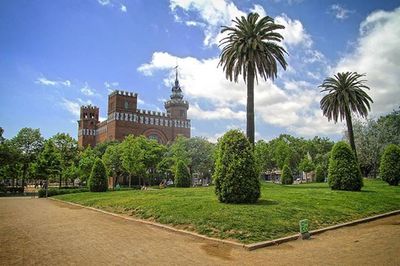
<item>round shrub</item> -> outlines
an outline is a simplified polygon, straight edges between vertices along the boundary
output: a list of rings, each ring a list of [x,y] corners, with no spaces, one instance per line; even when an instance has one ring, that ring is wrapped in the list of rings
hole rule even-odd
[[[176,187],[190,187],[191,179],[190,180],[190,175],[188,169],[185,164],[181,161],[178,161],[176,166],[175,177],[175,182],[174,182]]]
[[[220,202],[229,203],[253,203],[257,201],[260,196],[260,185],[256,169],[254,155],[250,143],[243,133],[237,130],[230,130],[219,140],[216,157],[215,166],[215,171],[213,177],[215,184],[215,192]]]
[[[321,182],[319,183],[325,182],[325,172],[322,166],[320,165],[319,164],[316,168],[316,182]]]
[[[293,176],[291,171],[288,165],[284,165],[282,172],[281,179],[281,183],[284,184],[288,185],[293,184]]]
[[[363,182],[358,164],[354,154],[350,147],[346,142],[340,141],[334,145],[332,149],[329,163],[328,174],[328,183],[332,190],[337,190],[360,191],[362,186],[363,186]]]
[[[108,180],[105,167],[104,164],[100,158],[97,158],[94,163],[89,179],[89,190],[92,192],[103,192],[107,191],[108,185]]]
[[[399,185],[400,179],[400,147],[396,145],[392,144],[389,144],[385,149],[383,155],[381,159],[380,168],[380,177],[390,185],[395,186]]]

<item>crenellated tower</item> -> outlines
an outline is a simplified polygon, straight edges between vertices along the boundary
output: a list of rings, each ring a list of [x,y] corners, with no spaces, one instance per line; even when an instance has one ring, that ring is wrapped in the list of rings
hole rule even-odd
[[[89,145],[93,147],[96,145],[96,127],[99,122],[99,108],[91,105],[81,106],[80,113],[80,119],[78,122],[78,142],[79,146],[83,147],[87,147]]]

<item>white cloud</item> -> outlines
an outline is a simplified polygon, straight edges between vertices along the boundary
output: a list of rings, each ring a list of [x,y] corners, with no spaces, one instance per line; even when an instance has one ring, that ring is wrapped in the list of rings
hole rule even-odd
[[[164,52],[157,52],[153,54],[151,62],[144,64],[137,69],[145,75],[151,75],[157,71],[167,72],[166,85],[170,86],[173,81],[173,69],[178,59],[180,67],[180,81],[184,94],[192,103],[189,109],[189,116],[197,119],[220,120],[228,120],[233,119],[241,121],[245,121],[246,99],[246,86],[242,80],[237,83],[227,81],[221,68],[217,68],[218,58],[202,59],[202,60],[191,57],[180,58]],[[341,129],[323,117],[319,107],[320,92],[316,85],[303,80],[285,80],[283,89],[270,81],[260,83],[255,89],[255,111],[259,122],[282,127],[301,135],[312,136],[318,134],[326,135],[340,133]],[[204,110],[194,102],[198,100],[207,102],[208,108]]]
[[[392,11],[376,11],[369,15],[360,25],[360,35],[357,42],[356,47],[353,52],[346,55],[339,61],[332,74],[345,71],[355,71],[359,73],[366,73],[367,84],[371,89],[368,93],[374,101],[371,114],[375,116],[386,113],[398,108],[400,101],[400,48],[400,7]]]
[[[70,113],[77,118],[79,118],[80,114],[80,107],[83,105],[93,105],[91,101],[89,100],[82,100],[81,98],[77,98],[75,101],[62,98],[61,106]]]
[[[189,26],[198,26],[203,28],[204,34],[204,39],[203,44],[206,46],[218,45],[220,40],[225,36],[220,33],[221,26],[225,25],[229,26],[233,25],[232,21],[237,17],[246,16],[248,11],[259,13],[262,16],[266,16],[267,14],[264,8],[260,5],[256,4],[248,10],[241,10],[232,2],[228,0],[170,0],[170,8],[174,14],[175,21],[180,23],[184,22]],[[276,23],[284,25],[285,29],[281,31],[283,36],[285,37],[284,43],[291,45],[295,45],[302,44],[308,47],[311,46],[312,42],[310,37],[299,20],[291,20],[285,13],[275,18]],[[190,19],[190,15],[191,11],[200,17],[201,22]],[[180,16],[176,13],[180,10],[184,10],[184,14]]]
[[[97,1],[101,6],[114,8],[118,8],[118,10],[124,13],[128,12],[127,11],[127,6],[117,1],[113,0],[97,0]]]
[[[34,82],[37,84],[44,85],[44,86],[48,86],[61,87],[59,86],[69,87],[71,86],[71,82],[68,80],[50,80],[45,77],[39,77],[41,78],[36,78],[38,79]]]
[[[62,107],[68,111],[69,112],[76,117],[79,117],[80,115],[80,104],[77,102],[71,101],[64,98],[63,98],[61,103]]]
[[[334,4],[330,6],[330,12],[335,15],[336,18],[340,20],[344,20],[344,19],[348,18],[349,14],[353,13],[355,12],[347,9],[346,9],[342,6],[338,4]]]
[[[284,44],[293,45],[303,45],[307,47],[309,47],[312,45],[312,41],[310,35],[306,32],[304,27],[302,23],[298,20],[293,19],[289,18],[286,14],[282,14],[282,15],[276,17],[275,19],[275,23],[285,26],[284,30],[280,31],[284,38],[283,42]]]
[[[84,86],[82,87],[80,91],[85,95],[87,96],[91,96],[95,95],[95,93],[94,89],[93,89],[89,86],[87,82],[86,82]]]
[[[103,6],[112,5],[111,1],[109,0],[97,0],[98,3]]]
[[[188,112],[189,117],[195,117],[196,119],[203,120],[218,120],[222,119],[231,120],[231,119],[236,120],[245,121],[246,117],[246,113],[244,111],[240,111],[236,112],[231,109],[228,107],[217,107],[213,110],[204,110],[196,103],[190,105],[190,107]]]
[[[218,42],[221,37],[219,34],[221,25],[231,25],[231,22],[234,18],[246,15],[245,13],[237,8],[235,4],[229,1],[221,0],[170,0],[170,8],[174,14],[175,21],[179,22],[186,21],[186,19],[182,17],[177,15],[177,11],[180,9],[184,11],[187,14],[191,12],[197,13],[200,17],[202,24],[197,23],[197,25],[204,28],[204,33],[205,37],[203,43],[206,46],[218,45]],[[192,21],[192,18],[187,20]],[[193,24],[188,26],[194,26]]]
[[[115,90],[119,89],[119,82],[109,82],[106,81],[105,80],[104,85],[106,88],[108,92],[108,93],[112,93]]]

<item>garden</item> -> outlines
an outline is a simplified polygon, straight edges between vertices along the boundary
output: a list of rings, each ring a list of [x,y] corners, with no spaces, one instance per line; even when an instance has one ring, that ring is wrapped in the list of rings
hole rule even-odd
[[[197,232],[204,235],[247,243],[273,239],[298,233],[300,219],[309,219],[311,230],[391,211],[400,209],[400,187],[390,186],[383,181],[364,179],[364,186],[361,192],[331,190],[326,183],[313,183],[294,185],[282,185],[263,182],[261,186],[261,196],[256,204],[229,204],[219,203],[214,191],[214,187],[176,188],[141,190],[111,191],[104,193],[80,193],[56,196],[55,198],[80,204],[173,226],[177,228]]]

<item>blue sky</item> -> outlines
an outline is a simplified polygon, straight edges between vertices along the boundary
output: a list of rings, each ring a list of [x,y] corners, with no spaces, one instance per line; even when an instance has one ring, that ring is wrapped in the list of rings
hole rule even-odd
[[[40,128],[43,135],[49,137],[59,132],[67,132],[76,138],[79,105],[91,103],[100,107],[101,117],[105,117],[107,110],[107,95],[111,89],[121,89],[139,93],[139,109],[163,110],[163,101],[168,98],[173,79],[173,67],[178,63],[180,70],[180,80],[185,96],[190,102],[189,116],[192,120],[192,135],[206,137],[213,141],[230,128],[245,128],[245,89],[243,81],[237,84],[226,81],[221,68],[217,68],[219,51],[218,40],[222,37],[219,33],[221,25],[230,25],[233,18],[254,11],[274,17],[277,22],[287,27],[281,32],[285,38],[283,44],[289,54],[288,59],[289,67],[287,71],[280,69],[278,78],[274,81],[260,82],[256,88],[256,138],[271,139],[283,133],[309,138],[317,135],[340,139],[344,129],[343,124],[328,123],[319,109],[319,101],[322,96],[317,87],[324,78],[340,71],[356,71],[367,74],[368,84],[371,88],[370,94],[374,100],[371,116],[375,117],[389,112],[400,105],[400,12],[400,1],[350,1],[272,0],[267,1],[183,0],[158,1],[154,0],[84,0],[80,1],[60,0],[10,0],[1,2],[0,20],[0,126],[4,128],[6,137],[11,138],[23,127]]]

